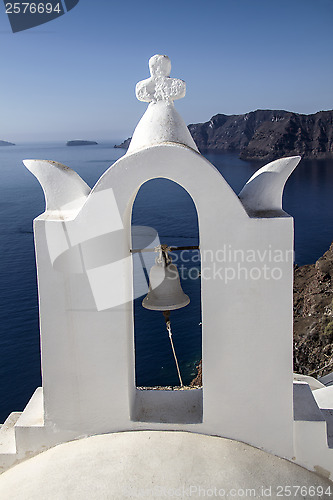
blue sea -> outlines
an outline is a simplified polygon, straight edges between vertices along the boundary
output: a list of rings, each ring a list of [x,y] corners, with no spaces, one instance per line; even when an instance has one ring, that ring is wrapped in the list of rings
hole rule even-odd
[[[22,159],[31,158],[56,160],[71,167],[92,187],[106,169],[124,154],[123,150],[113,148],[114,142],[93,146],[67,147],[63,144],[26,144],[0,148],[0,225],[1,233],[0,256],[0,357],[0,422],[4,421],[10,412],[22,410],[37,386],[41,386],[39,340],[38,307],[32,220],[44,211],[45,204],[42,190],[37,180],[22,164]],[[333,161],[302,161],[286,184],[284,199],[284,209],[295,218],[295,262],[301,265],[315,262],[329,247],[333,238]],[[152,227],[157,230],[161,243],[178,246],[198,245],[198,229],[196,213],[192,200],[182,188],[168,180],[158,179],[147,183],[139,191],[133,210],[133,225],[143,225]],[[141,306],[142,296],[135,301],[136,382],[138,386],[167,385],[178,385],[178,379],[162,313],[146,310]],[[201,338],[200,279],[187,279],[186,267],[181,285],[192,301],[188,306],[172,313],[173,338],[184,382],[188,384],[196,372],[196,366],[201,357]],[[214,164],[237,193],[254,172],[266,162],[244,162],[234,153],[219,154],[206,154],[207,158]],[[193,257],[198,269],[201,264]],[[167,211],[160,209],[167,206]]]

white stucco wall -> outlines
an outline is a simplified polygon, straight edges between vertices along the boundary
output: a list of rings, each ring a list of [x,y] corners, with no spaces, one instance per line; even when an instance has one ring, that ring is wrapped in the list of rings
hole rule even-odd
[[[250,218],[238,198],[217,170],[202,156],[188,147],[174,144],[162,144],[126,155],[115,163],[100,179],[77,215],[61,213],[43,214],[34,221],[40,303],[45,424],[60,430],[74,430],[80,435],[136,429],[180,429],[218,435],[246,442],[281,456],[291,457],[293,453],[292,372],[292,329],[293,219],[283,214],[266,218]],[[203,270],[202,285],[203,356],[203,421],[199,423],[159,423],[136,421],[137,393],[134,380],[134,347],[132,298],[133,290],[131,246],[131,210],[137,191],[145,181],[161,176],[178,183],[192,195],[198,214],[200,243]],[[217,262],[223,248],[254,252],[256,262]],[[262,269],[264,265],[280,270],[274,274],[278,279],[255,279],[254,267]],[[208,279],[219,267],[229,267],[227,284],[222,278]],[[272,262],[272,254],[277,248],[285,257],[282,262]],[[213,262],[205,257],[214,254]],[[252,272],[253,279],[245,277]]]

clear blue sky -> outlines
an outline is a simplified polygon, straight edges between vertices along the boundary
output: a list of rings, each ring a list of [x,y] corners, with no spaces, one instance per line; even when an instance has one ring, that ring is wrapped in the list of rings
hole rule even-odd
[[[333,0],[187,0],[171,2],[144,0],[81,0],[75,8],[60,18],[36,28],[12,34],[2,1],[0,6],[1,88],[1,110],[0,139],[14,141],[65,140],[78,138],[95,139],[119,139],[129,136],[146,108],[145,103],[137,102],[134,92],[136,82],[149,76],[147,59],[155,53],[167,54],[172,60],[172,76],[184,79],[188,85],[186,98],[175,104],[187,124],[206,121],[215,113],[238,114],[261,108],[284,109],[306,114],[333,108]]]

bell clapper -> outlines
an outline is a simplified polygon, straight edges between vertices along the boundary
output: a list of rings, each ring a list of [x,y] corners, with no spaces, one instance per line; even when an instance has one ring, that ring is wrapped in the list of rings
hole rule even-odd
[[[172,338],[171,324],[170,319],[170,312],[171,311],[167,310],[162,312],[165,319],[167,331],[168,331],[170,341],[175,361],[179,379],[181,387],[182,389],[184,386],[182,380],[180,371],[176,354]]]
[[[170,323],[170,310],[165,310],[164,312],[163,310],[163,315],[165,319],[166,324]]]

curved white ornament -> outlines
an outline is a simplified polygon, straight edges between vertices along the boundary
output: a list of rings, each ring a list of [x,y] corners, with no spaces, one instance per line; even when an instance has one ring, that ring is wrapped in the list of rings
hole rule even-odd
[[[284,213],[282,207],[282,199],[284,187],[287,180],[301,159],[300,155],[276,160],[267,164],[258,170],[247,182],[239,194],[239,198],[243,204],[248,213],[253,215],[256,214],[269,212],[273,215],[278,215]]]
[[[22,160],[25,166],[39,181],[43,189],[46,203],[46,211],[61,212],[76,212],[80,210],[91,190],[90,188],[77,173],[68,167],[60,163],[54,161],[30,159],[28,160]]]
[[[184,81],[179,79],[169,77],[171,69],[171,62],[168,56],[162,55],[155,55],[149,59],[149,65],[151,77],[145,80],[138,82],[136,86],[136,97],[141,101],[150,103],[148,108],[135,129],[127,154],[131,154],[135,151],[155,145],[169,142],[182,144],[198,151],[197,147],[186,125],[174,106],[173,101],[184,97],[186,92],[186,85]]]

